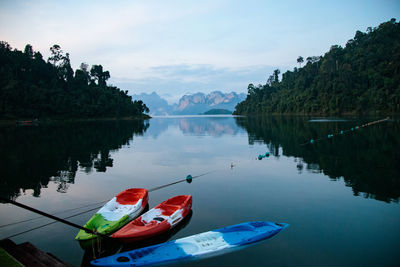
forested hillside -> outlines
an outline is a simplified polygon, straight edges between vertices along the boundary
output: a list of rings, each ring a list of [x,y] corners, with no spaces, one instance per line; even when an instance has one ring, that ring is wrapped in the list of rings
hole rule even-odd
[[[357,31],[354,38],[349,40],[344,48],[334,44],[324,56],[307,56],[305,65],[301,67],[304,60],[301,56],[296,60],[300,66],[284,73],[280,82],[279,77],[280,72],[277,68],[268,79],[266,84],[255,86],[249,83],[247,99],[237,105],[234,114],[271,114],[271,113],[336,115],[341,114],[391,114],[400,113],[400,25],[394,18],[384,23],[375,28],[368,28],[366,32]]]
[[[90,70],[88,65],[84,63],[74,72],[71,66],[69,54],[64,54],[59,45],[55,45],[50,48],[51,55],[46,62],[40,52],[35,52],[31,45],[27,44],[23,52],[12,48],[8,43],[1,41],[0,46],[0,118],[12,119],[17,118],[99,118],[110,117],[143,116],[143,112],[148,112],[146,105],[141,101],[132,101],[131,97],[127,95],[127,91],[123,91],[114,86],[108,86],[106,82],[110,77],[110,73],[103,70],[102,65],[93,65]]]

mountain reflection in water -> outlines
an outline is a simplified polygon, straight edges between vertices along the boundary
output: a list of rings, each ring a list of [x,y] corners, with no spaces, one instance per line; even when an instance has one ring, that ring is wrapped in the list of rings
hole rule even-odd
[[[177,127],[183,133],[189,135],[193,135],[202,136],[209,135],[215,137],[226,135],[235,135],[241,132],[245,132],[242,128],[237,125],[232,116],[181,116],[161,117],[157,117],[150,120],[150,126],[145,135],[150,136],[156,138],[164,132],[168,130],[168,127]]]
[[[33,196],[40,196],[41,188],[47,187],[49,180],[57,184],[57,191],[62,193],[68,190],[69,184],[73,184],[77,171],[92,172],[104,172],[114,164],[109,152],[120,149],[123,145],[129,145],[135,135],[146,135],[156,139],[171,127],[177,129],[185,135],[221,137],[227,135],[248,134],[248,145],[265,144],[273,157],[283,156],[294,157],[298,171],[322,172],[333,180],[343,179],[346,185],[352,188],[353,194],[388,202],[398,202],[400,195],[400,156],[400,124],[396,121],[390,121],[364,128],[346,135],[320,141],[312,145],[301,146],[305,141],[326,136],[371,120],[329,120],[316,123],[305,117],[288,116],[284,117],[275,116],[255,117],[208,117],[204,116],[182,117],[177,116],[169,118],[154,118],[148,121],[113,121],[46,124],[35,127],[0,127],[0,149],[1,195],[10,198],[17,198],[24,190],[33,189]]]

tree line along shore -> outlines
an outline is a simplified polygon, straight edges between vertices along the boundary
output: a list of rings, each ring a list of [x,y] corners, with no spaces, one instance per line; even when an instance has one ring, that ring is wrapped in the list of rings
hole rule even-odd
[[[283,73],[280,81],[280,70],[276,69],[264,85],[257,85],[249,84],[247,98],[236,106],[234,114],[239,115],[284,114],[331,115],[369,115],[400,114],[400,25],[394,18],[374,28],[369,27],[366,32],[357,31],[353,39],[349,40],[344,48],[338,45],[333,45],[328,52],[321,56],[313,56],[307,57],[303,68],[304,58],[300,55],[297,60],[299,67]]]
[[[109,71],[105,71],[101,65],[94,65],[89,68],[88,64],[82,63],[79,69],[73,70],[71,66],[69,53],[64,53],[59,45],[54,45],[50,48],[51,56],[45,61],[40,51],[34,51],[30,44],[26,45],[24,51],[13,49],[6,41],[0,41],[0,119],[5,120],[22,119],[38,119],[42,120],[55,119],[87,119],[110,118],[149,118],[145,113],[150,111],[142,101],[133,101],[128,91],[124,91],[115,86],[106,84],[110,76]]]

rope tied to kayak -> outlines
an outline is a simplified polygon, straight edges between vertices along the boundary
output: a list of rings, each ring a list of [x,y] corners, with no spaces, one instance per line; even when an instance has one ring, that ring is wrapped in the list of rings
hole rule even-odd
[[[201,177],[211,173],[216,172],[216,170],[214,170],[196,176],[186,175],[188,176],[184,179],[179,180],[174,182],[159,186],[149,189],[148,188],[148,192],[153,192],[160,189],[183,182],[191,183],[193,179]]]
[[[314,144],[314,143],[322,140],[334,138],[332,137],[336,136],[343,135],[346,133],[353,132],[356,130],[380,123],[384,122],[389,120],[389,117],[386,117],[386,118],[370,122],[363,124],[359,126],[359,125],[352,127],[346,130],[340,130],[338,133],[334,134],[328,134],[326,138],[323,137],[314,139],[312,138],[308,141],[304,143],[300,144],[302,146],[310,144],[310,145]]]
[[[7,239],[27,233],[44,227],[58,222],[57,220],[50,222],[36,227],[32,228],[29,229],[12,235],[5,238]],[[67,217],[61,218],[64,220],[75,217],[82,214],[95,210],[96,210],[100,207],[98,207],[82,212]],[[89,232],[92,233],[92,231]],[[88,228],[87,230],[89,230]]]
[[[312,138],[308,141],[304,143],[300,144],[300,146],[311,145],[315,144],[317,142],[327,139],[332,139],[333,137],[343,135],[350,132],[353,132],[362,128],[363,128],[380,123],[387,121],[391,118],[387,117],[386,118],[374,121],[369,122],[364,124],[354,126],[346,130],[341,130],[339,131],[335,134],[328,134],[326,138],[323,137],[319,138]],[[257,158],[255,159],[261,160],[265,158],[267,158],[272,154],[269,152],[264,153],[266,154],[259,154]]]
[[[48,214],[17,202],[1,197],[0,196],[0,200],[12,204],[39,214],[43,216],[48,217],[54,220],[54,221],[35,227],[29,229],[12,235],[5,238],[10,238],[24,234],[58,222],[62,222],[63,223],[83,230],[86,232],[94,234],[94,235],[109,238],[108,236],[97,232],[96,228],[95,230],[85,229],[85,228],[70,222],[66,220],[100,208],[101,206],[97,206],[88,210],[69,216],[63,218],[59,218],[53,215],[54,214],[66,212],[67,210],[57,212],[52,214]],[[211,171],[195,176],[187,175],[185,179],[181,179],[177,181],[160,186],[149,189],[148,192],[153,192],[160,189],[176,184],[186,181],[186,182],[191,183],[193,179],[201,177],[211,173],[216,172],[216,170]],[[37,219],[43,217],[38,217],[34,218],[12,223],[7,224],[0,226],[0,227],[4,227],[12,225]],[[108,200],[98,202],[87,205],[81,207],[69,209],[68,211],[74,210],[98,204],[107,202]]]
[[[74,208],[68,209],[61,211],[50,213],[48,214],[55,215],[60,214],[65,212],[77,210],[82,208],[89,207],[94,205],[101,204],[106,202],[108,201],[99,201],[101,202],[97,202],[82,206]],[[9,223],[2,225],[0,225],[0,228],[18,224],[35,220],[43,218],[43,216],[39,216],[41,217],[36,217],[28,219],[15,222]],[[92,209],[82,212],[85,213],[89,211],[90,211],[94,210]],[[93,209],[97,209],[99,207],[97,206]],[[79,213],[78,215],[80,215]]]

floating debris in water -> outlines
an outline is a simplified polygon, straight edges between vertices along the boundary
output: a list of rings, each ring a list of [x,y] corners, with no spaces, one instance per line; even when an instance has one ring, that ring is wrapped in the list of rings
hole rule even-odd
[[[262,160],[262,159],[270,156],[270,152],[266,152],[265,154],[261,154],[258,156],[258,160]]]
[[[387,117],[387,118],[375,121],[370,122],[362,125],[361,126],[362,127],[366,127],[389,120],[389,117]],[[338,134],[342,135],[346,133],[346,132],[350,132],[355,130],[359,130],[360,126],[354,126],[356,127],[353,127],[348,130],[340,130]],[[300,145],[314,144],[317,140],[318,141],[325,139],[325,138],[320,138],[318,139],[309,139],[311,140],[307,142]],[[326,138],[330,139],[335,135],[333,134],[328,134]],[[326,122],[327,121],[338,121],[340,120],[335,120],[325,119]],[[309,122],[313,121],[317,121],[315,120],[310,120]],[[317,120],[320,121],[324,121],[324,120]],[[261,154],[259,157],[260,160],[260,156],[262,156]],[[344,119],[343,121],[345,121]]]
[[[345,119],[331,118],[323,118],[317,119],[317,118],[315,119],[311,119],[307,122],[345,122],[350,121]]]

